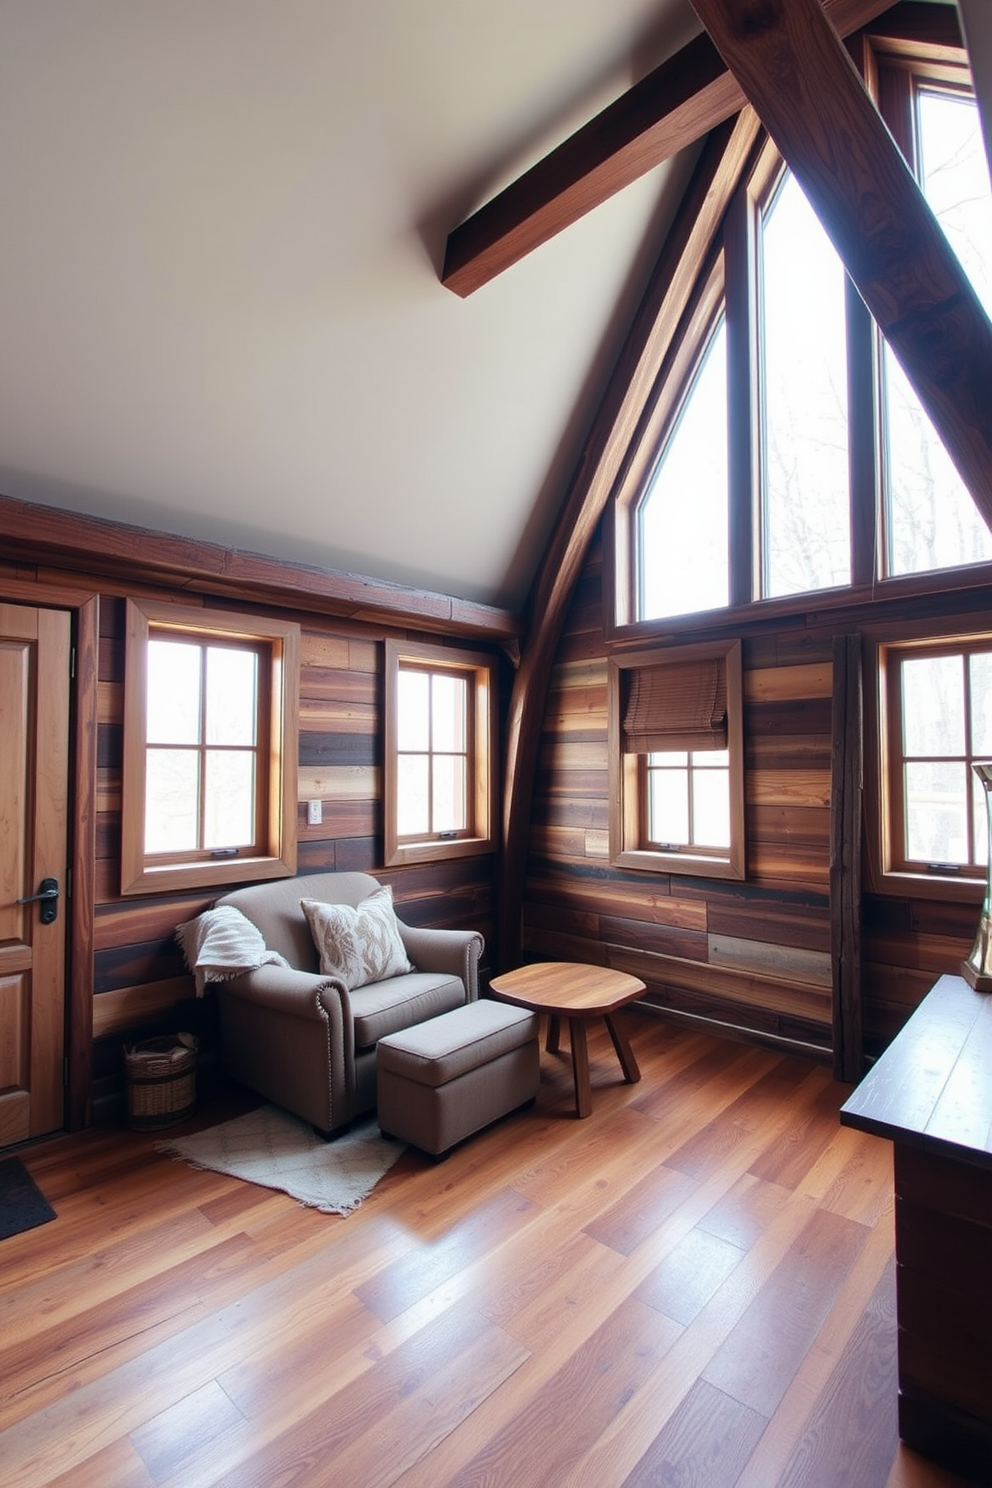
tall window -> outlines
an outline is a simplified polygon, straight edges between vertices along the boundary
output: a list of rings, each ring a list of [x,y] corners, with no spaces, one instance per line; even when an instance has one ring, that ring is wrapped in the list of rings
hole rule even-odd
[[[495,693],[495,664],[489,656],[440,646],[386,640],[384,816],[386,865],[490,851],[494,849]]]
[[[668,433],[639,507],[638,576],[640,618],[660,618],[728,605],[729,558],[727,483],[727,375],[725,323],[722,314],[708,339]]]
[[[882,647],[886,716],[883,744],[887,754],[888,805],[886,869],[890,873],[984,877],[988,848],[984,793],[971,766],[992,760],[992,637],[983,637]]]
[[[886,521],[886,572],[903,574],[992,560],[992,534],[977,509],[899,364],[886,343],[883,353],[884,420],[884,490]],[[992,196],[978,113],[973,97],[961,91],[918,85],[914,90],[918,172],[923,192],[987,310],[992,314]]]
[[[615,500],[615,625],[619,630],[666,618],[857,585],[863,588],[909,574],[992,562],[992,536],[906,378],[846,281],[841,263],[793,175],[768,142],[732,193],[710,259],[720,262],[720,301],[707,317],[685,316],[641,425]],[[892,57],[878,44],[879,95],[888,121],[938,220],[985,305],[992,310],[992,191],[977,109],[963,60],[924,61],[922,44],[900,43]]]
[[[297,625],[262,622],[225,612],[185,611],[173,605],[129,601],[125,683],[122,833],[122,894],[264,878],[295,873],[298,670],[299,631]]]
[[[844,270],[839,259],[793,175],[787,170],[758,218],[761,371],[761,510],[762,594],[771,597],[811,591],[850,583],[850,532]]]

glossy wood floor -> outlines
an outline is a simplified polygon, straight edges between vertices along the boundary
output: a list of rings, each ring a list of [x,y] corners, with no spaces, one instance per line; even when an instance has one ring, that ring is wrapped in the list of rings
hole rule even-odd
[[[5,1488],[294,1485],[537,1488],[675,1488],[947,1488],[960,1482],[897,1446],[890,1150],[887,1143],[839,1127],[836,1110],[847,1093],[818,1065],[625,1013],[643,1082],[624,1086],[607,1036],[592,1032],[593,1116],[580,1122],[571,1115],[569,1063],[544,1055],[539,1103],[469,1142],[438,1166],[407,1152],[363,1206],[348,1218],[319,1216],[280,1194],[191,1168],[154,1153],[152,1136],[103,1129],[21,1151],[59,1218],[0,1244],[0,1479]],[[215,1101],[193,1125],[229,1116],[231,1104]]]

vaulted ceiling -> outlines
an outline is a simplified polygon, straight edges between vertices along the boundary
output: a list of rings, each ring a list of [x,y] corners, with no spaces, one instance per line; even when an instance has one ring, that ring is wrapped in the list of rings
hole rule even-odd
[[[693,147],[644,175],[463,300],[439,278],[449,230],[701,30],[689,0],[278,0],[86,0],[0,0],[0,494],[514,608],[523,602],[611,366],[696,156]],[[988,79],[987,0],[961,0],[966,22],[979,37],[976,77]]]

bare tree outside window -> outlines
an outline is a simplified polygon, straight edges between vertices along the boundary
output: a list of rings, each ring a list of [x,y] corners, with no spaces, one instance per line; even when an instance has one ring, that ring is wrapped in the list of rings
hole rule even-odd
[[[893,576],[992,560],[992,536],[896,359],[886,345],[883,356],[884,418],[883,452],[886,514],[886,571]],[[992,312],[992,197],[977,108],[970,95],[922,87],[916,93],[921,183],[923,191],[986,309]]]
[[[776,597],[850,583],[850,532],[844,269],[791,171],[787,171],[761,219],[760,271],[762,371],[762,593]]]

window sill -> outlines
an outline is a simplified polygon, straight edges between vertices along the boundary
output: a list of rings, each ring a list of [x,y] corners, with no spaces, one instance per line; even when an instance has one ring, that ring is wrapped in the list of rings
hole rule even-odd
[[[400,844],[387,856],[384,866],[391,867],[408,864],[475,856],[496,852],[495,842],[489,838],[459,838],[454,840],[430,840]]]
[[[296,862],[273,857],[227,858],[207,863],[185,863],[140,869],[128,882],[121,885],[121,895],[149,895],[165,892],[201,888],[208,889],[237,883],[256,882],[292,876],[296,871]]]
[[[880,896],[948,901],[981,905],[986,887],[986,880],[962,875],[921,874],[905,872],[883,872],[868,875],[864,888],[866,892]]]
[[[746,877],[743,866],[727,858],[707,857],[697,854],[655,851],[639,849],[627,849],[611,856],[611,865],[620,868],[644,872],[736,880],[742,881]]]

